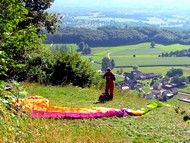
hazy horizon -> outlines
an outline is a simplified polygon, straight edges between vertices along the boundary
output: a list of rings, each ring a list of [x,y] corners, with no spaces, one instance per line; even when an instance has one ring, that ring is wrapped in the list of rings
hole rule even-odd
[[[52,6],[52,8],[61,7],[93,7],[94,9],[94,5],[96,7],[135,7],[146,7],[144,8],[153,7],[164,7],[173,8],[184,9],[190,8],[190,1],[186,0],[161,0],[157,1],[149,0],[140,0],[142,1],[136,0],[103,0],[105,1],[99,0],[94,0],[89,2],[89,0],[71,0],[67,1],[61,0],[55,0]],[[175,10],[177,9],[173,9]]]

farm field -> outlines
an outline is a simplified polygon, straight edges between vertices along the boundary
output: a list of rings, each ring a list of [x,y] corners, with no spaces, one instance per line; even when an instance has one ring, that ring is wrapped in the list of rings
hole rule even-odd
[[[76,51],[78,47],[77,46],[76,44],[44,44],[45,47],[50,48],[50,47],[57,48],[55,47],[63,48],[68,47],[66,48],[70,49],[70,51]]]
[[[189,46],[185,45],[181,45],[177,44],[166,46],[158,44],[154,47],[156,48],[150,48],[150,43],[141,43],[143,44],[130,45],[126,46],[110,47],[111,48],[106,47],[102,47],[92,48],[92,55],[90,56],[93,60],[100,61],[101,61],[103,57],[107,57],[109,56],[110,58],[115,60],[116,66],[131,66],[136,65],[140,66],[145,65],[173,65],[182,65],[186,64],[190,65],[189,61],[189,57],[169,57],[161,58],[163,57],[158,58],[158,54],[159,56],[162,52],[163,53],[179,50],[186,49],[190,48]],[[85,59],[85,56],[82,55],[81,57]]]
[[[150,43],[141,43],[143,44],[130,45],[126,46],[106,47],[92,47],[91,50],[92,55],[81,55],[82,60],[89,60],[90,58],[94,61],[102,62],[100,61],[105,57],[109,57],[115,61],[117,67],[118,66],[131,66],[135,65],[142,66],[149,66],[154,65],[161,66],[168,65],[166,66],[172,65],[170,66],[185,65],[190,65],[189,61],[189,57],[167,57],[161,58],[163,57],[157,57],[162,53],[168,52],[185,49],[189,49],[190,47],[186,45],[181,45],[177,44],[165,46],[165,45],[156,44],[155,48],[150,48]],[[53,47],[63,47],[65,46],[71,49],[71,51],[76,51],[77,49],[77,45],[75,44],[53,44]],[[46,47],[50,47],[52,45],[50,44],[45,44]]]
[[[156,57],[154,58],[148,57],[149,58],[144,57],[146,58],[141,57],[139,58],[135,57],[137,58],[121,57],[115,58],[113,57],[114,60],[116,64],[115,65],[116,67],[120,67],[124,66],[122,67],[128,66],[132,67],[132,66],[136,65],[140,67],[147,66],[181,66],[179,65],[184,66],[182,65],[187,66],[185,65],[189,66],[190,64],[189,59],[190,61],[190,58],[188,57],[166,57],[160,58]]]
[[[162,74],[162,76],[165,76],[168,71],[172,68],[174,67],[171,66],[160,66],[156,67],[139,67],[138,70],[144,73],[149,73]],[[189,76],[190,74],[190,68],[188,67],[181,67],[175,66],[175,68],[179,68],[183,70],[183,75],[185,76]],[[128,68],[114,68],[113,71],[115,73],[121,69],[122,69],[123,73],[126,72],[130,73],[133,69],[134,68],[130,67]],[[122,81],[124,80],[124,76],[122,76],[116,75],[117,82],[118,81]],[[190,92],[189,88],[185,88],[180,90],[185,90],[186,92]],[[93,66],[94,68],[96,67],[94,66]]]
[[[130,45],[126,46],[106,47],[95,47],[91,48],[91,55],[81,55],[82,59],[87,61],[91,58],[92,62],[90,62],[92,68],[97,71],[101,69],[101,64],[94,63],[93,61],[101,62],[102,59],[109,56],[112,59],[114,59],[116,67],[113,71],[116,72],[122,68],[123,72],[129,72],[131,71],[133,66],[135,65],[139,66],[139,70],[146,73],[151,73],[149,72],[157,73],[161,73],[165,75],[167,71],[173,67],[180,68],[182,68],[185,76],[190,75],[190,68],[187,66],[183,66],[186,65],[190,65],[190,58],[188,57],[159,57],[157,56],[163,52],[168,52],[185,49],[189,49],[190,47],[190,46],[177,44],[165,46],[165,45],[156,44],[155,48],[150,48],[150,43],[140,43],[142,44]],[[77,45],[75,44],[55,44],[52,46],[57,47],[55,46],[61,47],[66,46],[75,51],[77,50]],[[45,44],[46,47],[50,47],[52,45],[50,44]],[[118,79],[123,80],[123,77],[119,76]],[[135,57],[132,56],[135,54]]]
[[[138,70],[144,73],[150,73],[150,72],[159,74],[160,72],[163,76],[164,75],[173,67],[168,66],[162,67],[163,66],[160,66],[156,67],[139,67]],[[174,67],[177,68],[182,68],[184,72],[185,77],[186,75],[190,75],[190,68],[186,67]],[[131,67],[129,68],[122,68],[123,72],[130,72],[134,69]],[[120,69],[121,68],[115,68],[112,70],[116,71]]]
[[[165,45],[156,44],[155,48],[150,48],[150,43],[140,43],[142,44],[130,45],[126,46],[106,47],[95,47],[91,48],[91,55],[81,55],[82,59],[87,61],[91,58],[92,62],[90,62],[92,68],[97,71],[101,69],[101,64],[94,63],[94,61],[101,62],[102,59],[109,56],[112,59],[114,59],[116,67],[115,66],[114,73],[122,68],[123,72],[129,72],[131,71],[133,66],[135,65],[139,66],[139,70],[146,73],[151,73],[149,72],[157,73],[161,73],[165,75],[167,71],[173,67],[180,68],[182,68],[185,76],[190,75],[190,68],[187,66],[183,66],[186,65],[190,65],[190,58],[188,57],[159,57],[157,56],[163,52],[168,52],[185,49],[189,49],[190,47],[190,46],[177,44],[165,46]],[[62,47],[66,45],[66,46],[75,51],[77,50],[77,45],[75,44],[55,44],[52,46],[57,47],[55,46]],[[52,45],[50,44],[45,44],[46,47],[50,47]],[[119,79],[123,79],[122,77],[118,77]],[[135,54],[135,57],[132,56]]]
[[[168,52],[185,49],[189,49],[190,47],[186,45],[181,45],[177,44],[165,46],[165,45],[156,44],[155,48],[150,48],[150,43],[140,43],[142,44],[130,45],[126,46],[108,47],[99,47],[91,48],[92,54],[90,55],[81,55],[82,60],[87,60],[91,57],[92,61],[96,61],[101,62],[102,58],[104,57],[108,57],[108,56],[115,61],[115,65],[114,72],[118,71],[121,67],[124,72],[128,72],[131,71],[133,66],[136,65],[138,66],[140,71],[147,73],[152,72],[157,73],[161,73],[165,75],[167,71],[173,67],[180,68],[184,69],[184,75],[190,75],[190,68],[188,67],[190,64],[190,58],[188,57],[159,57],[157,56],[163,52]],[[97,70],[101,69],[101,64],[91,63],[93,69]],[[135,55],[135,57],[132,56]]]

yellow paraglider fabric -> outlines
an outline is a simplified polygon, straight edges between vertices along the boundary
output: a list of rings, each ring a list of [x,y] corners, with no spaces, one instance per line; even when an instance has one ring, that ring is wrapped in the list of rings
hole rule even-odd
[[[15,103],[13,107],[23,107],[25,111],[26,110],[31,112],[32,119],[33,118],[72,118],[74,119],[91,118],[110,117],[115,116],[121,117],[130,115],[131,116],[139,116],[143,115],[144,111],[139,110],[135,111],[126,108],[118,109],[102,107],[81,108],[77,108],[61,107],[50,105],[49,104],[49,100],[40,96],[29,96],[27,99],[23,100],[19,100],[16,102]]]

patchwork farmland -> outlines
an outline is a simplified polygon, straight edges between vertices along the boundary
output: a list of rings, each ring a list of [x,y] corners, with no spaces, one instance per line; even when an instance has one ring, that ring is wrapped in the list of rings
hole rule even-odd
[[[110,47],[102,47],[92,48],[92,53],[90,56],[82,55],[82,58],[85,59],[91,58],[94,61],[102,62],[101,61],[103,57],[108,57],[108,56],[115,61],[116,67],[120,68],[131,67],[135,65],[138,65],[139,67],[158,66],[190,66],[189,57],[157,57],[163,53],[179,50],[185,49],[189,49],[190,47],[189,46],[176,44],[167,46],[156,44],[155,48],[150,48],[150,43],[141,43],[143,44],[132,45],[126,46]]]

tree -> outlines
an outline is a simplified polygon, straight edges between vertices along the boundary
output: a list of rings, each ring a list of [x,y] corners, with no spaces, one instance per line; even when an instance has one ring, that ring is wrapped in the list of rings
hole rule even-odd
[[[89,47],[85,47],[87,48],[83,49],[82,54],[91,54],[91,48]]]
[[[150,45],[150,48],[155,48],[155,42],[153,40]]]
[[[134,71],[138,71],[138,66],[136,65],[134,65],[133,68]]]
[[[111,68],[114,68],[115,66],[115,62],[113,58],[111,61]]]
[[[120,75],[122,75],[123,71],[123,69],[121,67],[118,73]]]
[[[1,75],[8,75],[7,71],[11,72],[11,70],[17,68],[17,67],[21,68],[22,67],[26,57],[27,53],[34,49],[33,48],[38,46],[41,41],[40,40],[38,35],[37,34],[37,29],[35,26],[31,25],[29,26],[19,27],[19,23],[23,22],[23,23],[30,19],[30,18],[26,16],[28,12],[24,7],[20,0],[3,0],[0,4],[0,14],[1,12],[0,23],[0,51],[2,52],[0,56],[1,62],[1,71],[2,69]],[[7,63],[4,66],[3,63]]]
[[[84,44],[83,51],[82,49],[82,54],[91,54],[91,48],[87,45],[89,44]]]
[[[57,13],[48,13],[46,10],[51,6],[54,1],[55,0],[45,0],[47,1],[41,0],[20,0],[25,7],[28,11],[27,15],[26,16],[31,18],[26,21],[18,23],[20,27],[24,27],[26,26],[33,25],[38,28],[38,32],[43,31],[44,27],[48,32],[54,33],[55,31],[59,26],[60,20],[62,17]]]
[[[150,85],[151,86],[153,86],[154,82],[155,83],[154,79],[152,79]]]
[[[50,6],[51,1],[23,0],[2,0],[0,4],[0,11],[1,15],[0,20],[0,52],[1,50],[0,59],[0,67],[1,71],[0,74],[1,78],[5,78],[5,74],[8,77],[13,78],[25,65],[29,56],[29,54],[33,53],[35,48],[39,48],[41,44],[45,39],[45,36],[40,34],[40,31],[45,28],[52,33],[56,26],[53,25],[59,20],[54,20],[58,17],[51,15],[44,11]]]
[[[169,70],[166,74],[168,77],[181,76],[183,75],[183,70],[181,69],[175,69],[173,68]]]
[[[86,45],[84,42],[80,42],[78,45],[78,51],[83,51],[85,49]]]
[[[133,80],[134,78],[134,72],[132,71],[129,76],[129,78]]]
[[[184,77],[174,76],[173,78],[172,76],[171,82],[174,83],[179,86],[183,85],[185,83],[186,85],[187,80],[188,79]]]
[[[89,86],[88,87],[98,82],[98,80],[96,77],[96,72],[92,70],[89,63],[86,61],[82,61],[80,57],[77,53],[73,53],[71,52],[69,53],[65,52],[61,52],[63,53],[57,53],[56,56],[56,63],[53,68],[53,72],[50,80],[53,85],[61,85],[70,83],[74,85],[75,86],[85,87]]]
[[[101,70],[104,71],[106,71],[107,67],[111,67],[111,63],[109,58],[105,57],[102,59],[102,66]]]

